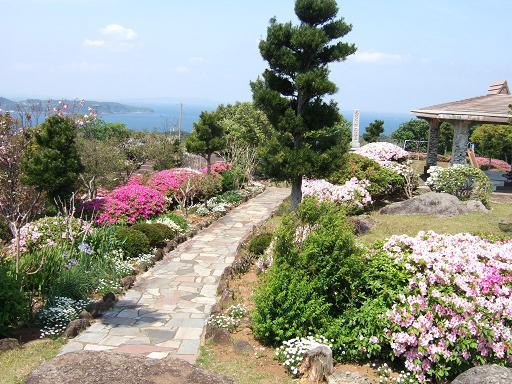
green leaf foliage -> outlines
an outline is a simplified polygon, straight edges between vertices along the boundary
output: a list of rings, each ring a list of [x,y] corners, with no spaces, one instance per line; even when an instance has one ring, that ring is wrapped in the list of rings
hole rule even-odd
[[[396,172],[382,166],[373,160],[355,153],[346,153],[343,157],[342,166],[327,178],[332,183],[341,185],[354,177],[360,180],[369,180],[370,184],[367,188],[374,200],[379,200],[403,188],[404,184],[404,178]]]
[[[248,251],[252,254],[259,256],[263,254],[267,249],[269,247],[272,240],[273,236],[270,232],[265,232],[256,235],[252,237],[248,245]]]
[[[28,301],[24,293],[20,292],[20,286],[19,281],[17,281],[11,267],[8,263],[0,261],[0,333],[0,337],[5,336],[11,326],[16,326],[18,322],[24,318],[28,313]]]
[[[297,26],[290,23],[279,23],[273,18],[267,30],[267,37],[259,43],[260,53],[269,66],[263,73],[261,78],[251,84],[255,106],[265,113],[273,128],[272,136],[264,145],[261,151],[261,169],[265,175],[276,179],[292,181],[292,205],[295,209],[301,197],[301,176],[320,177],[339,164],[339,155],[347,150],[336,124],[342,121],[335,101],[323,101],[324,97],[334,94],[337,90],[336,85],[330,80],[328,67],[330,63],[342,61],[355,52],[355,46],[339,40],[351,31],[351,25],[347,24],[341,19],[335,19],[338,11],[336,0],[297,0],[295,6],[295,11],[301,23]]]
[[[375,121],[369,124],[365,129],[365,133],[363,134],[363,138],[367,143],[378,142],[381,136],[384,132],[384,121],[382,120],[375,120]]]
[[[220,121],[219,114],[215,112],[202,112],[200,116],[199,122],[195,123],[192,132],[186,139],[185,143],[187,151],[203,156],[207,160],[208,166],[208,173],[210,173],[211,159],[211,155],[217,151],[223,150],[226,146],[226,141],[224,129]]]
[[[429,128],[429,124],[426,120],[416,119],[411,119],[410,121],[402,123],[396,131],[391,134],[391,138],[402,145],[406,140],[423,141],[428,141]]]
[[[149,245],[152,247],[161,247],[165,244],[165,240],[174,238],[175,234],[170,227],[163,224],[153,223],[138,223],[129,228],[133,230],[139,231],[145,234],[149,241]]]
[[[131,258],[138,257],[139,255],[148,253],[150,250],[150,243],[148,237],[142,232],[131,228],[121,227],[116,231],[116,238],[122,241],[121,248],[126,258]]]
[[[55,199],[67,200],[75,189],[78,177],[83,168],[75,142],[77,130],[75,124],[71,119],[58,116],[51,116],[35,130],[32,144],[24,155],[22,162],[22,171],[24,175],[24,183],[33,186],[41,192],[46,192],[51,201]]]

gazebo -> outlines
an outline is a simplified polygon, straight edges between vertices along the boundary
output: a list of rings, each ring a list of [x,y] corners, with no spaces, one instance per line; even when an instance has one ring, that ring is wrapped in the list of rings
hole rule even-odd
[[[411,111],[416,117],[427,120],[429,124],[429,138],[425,171],[429,167],[437,164],[437,156],[439,140],[439,127],[442,122],[450,122],[454,127],[454,133],[452,153],[452,164],[466,164],[466,154],[469,141],[469,133],[471,125],[480,124],[505,124],[509,122],[512,97],[507,81],[498,81],[490,85],[486,95],[463,100],[440,104]]]

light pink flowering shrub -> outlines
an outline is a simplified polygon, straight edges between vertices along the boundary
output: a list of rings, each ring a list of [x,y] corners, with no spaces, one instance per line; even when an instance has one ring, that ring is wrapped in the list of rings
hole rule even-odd
[[[511,171],[511,165],[506,162],[502,160],[496,159],[491,159],[484,157],[476,157],[476,159],[478,166],[490,166],[490,168],[492,168],[508,172]]]
[[[388,334],[394,355],[405,359],[405,366],[421,382],[450,379],[471,366],[494,362],[505,364],[512,364],[512,241],[493,243],[481,238],[467,234],[443,235],[429,232],[419,233],[417,237],[394,236],[385,243],[384,248],[397,262],[403,263],[412,275],[406,292],[387,314],[391,325]]]
[[[172,168],[174,169],[164,170],[156,173],[148,180],[147,185],[152,188],[167,196],[171,195],[178,190],[179,186],[185,181],[196,175],[201,173],[197,171],[189,168]]]
[[[358,154],[379,162],[382,161],[400,161],[404,160],[409,156],[408,152],[404,150],[400,147],[394,144],[385,142],[375,142],[363,146],[355,151]]]
[[[156,190],[145,186],[134,184],[123,186],[115,189],[103,199],[100,213],[97,220],[98,224],[113,224],[120,222],[134,223],[138,220],[147,219],[165,211],[166,205],[166,201],[164,195]]]
[[[305,179],[302,186],[303,196],[312,196],[322,201],[327,200],[344,206],[349,209],[360,209],[372,203],[372,199],[367,189],[369,182],[366,180],[359,180],[354,177],[349,180],[342,185],[338,185],[332,184],[325,180],[313,180]]]

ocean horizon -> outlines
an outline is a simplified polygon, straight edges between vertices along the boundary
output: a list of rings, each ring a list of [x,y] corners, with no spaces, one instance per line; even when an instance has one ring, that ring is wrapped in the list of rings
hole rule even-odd
[[[99,117],[109,123],[124,123],[128,128],[138,131],[156,131],[160,132],[173,130],[177,130],[180,112],[180,104],[158,103],[149,103],[138,105],[151,108],[154,111],[150,113],[133,113],[103,114]],[[360,129],[361,135],[364,131],[365,127],[375,120],[379,119],[384,121],[385,135],[389,135],[403,123],[415,117],[408,113],[403,113],[360,111]],[[199,120],[199,116],[202,111],[213,111],[217,106],[209,105],[191,105],[183,104],[183,115],[182,130],[189,133],[193,128],[193,124]],[[342,111],[342,114],[347,120],[352,121],[352,111]]]

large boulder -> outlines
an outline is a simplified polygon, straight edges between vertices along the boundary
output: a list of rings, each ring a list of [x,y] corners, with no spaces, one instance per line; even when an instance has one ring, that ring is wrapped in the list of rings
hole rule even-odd
[[[27,377],[26,384],[73,384],[77,383],[84,384],[210,384],[234,384],[232,380],[223,377],[203,370],[183,360],[170,358],[166,358],[161,360],[153,359],[138,355],[122,354],[107,352],[80,351],[64,354],[40,366]]]
[[[381,209],[380,214],[399,215],[427,215],[452,216],[466,214],[476,212],[488,212],[487,208],[479,201],[472,200],[470,201],[461,201],[455,196],[445,193],[429,192],[404,201],[391,204]]]
[[[453,384],[508,384],[512,383],[512,369],[496,365],[485,365],[481,366],[474,367],[463,373],[458,376],[452,383]]]

